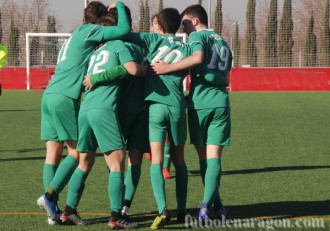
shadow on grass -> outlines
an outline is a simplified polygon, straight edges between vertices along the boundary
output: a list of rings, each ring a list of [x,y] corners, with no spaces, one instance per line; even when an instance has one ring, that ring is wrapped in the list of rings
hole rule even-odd
[[[11,109],[5,110],[7,109],[3,110],[0,110],[0,114],[2,112],[20,112],[35,111],[40,111],[40,109],[28,109],[24,110],[20,109]]]
[[[311,216],[326,216],[330,215],[330,199],[325,201],[292,201],[276,202],[262,203],[247,205],[242,205],[228,206],[226,207],[229,213],[230,217],[235,218],[250,218],[266,216],[272,216],[284,218],[296,217]]]
[[[293,217],[320,216],[330,216],[330,200],[326,200],[324,201],[290,201],[272,202],[262,203],[247,205],[231,205],[225,206],[231,218],[243,218],[268,217],[284,217],[288,218]],[[148,214],[144,213],[138,214],[134,214],[131,219],[136,222],[140,222],[153,221],[158,211],[154,211]],[[199,208],[188,208],[187,213],[194,217],[198,217]],[[176,223],[176,210],[169,210],[169,213],[172,219],[172,222]],[[214,216],[214,212],[215,211],[211,210],[211,216]]]
[[[330,169],[330,166],[324,165],[318,165],[316,166],[294,166],[274,167],[268,167],[257,169],[244,169],[240,170],[224,171],[223,170],[222,175],[228,175],[245,174],[249,174],[260,173],[269,172],[284,171],[303,170],[323,169]],[[193,171],[189,171],[190,176],[198,176],[200,175],[200,171],[198,170],[191,170]]]
[[[12,158],[6,158],[0,159],[0,162],[11,161],[18,161],[35,160],[44,160],[45,158],[45,156],[42,156],[38,157],[30,157]],[[0,154],[2,152],[23,152],[21,153],[28,152],[44,150],[46,153],[46,149],[44,148],[39,148],[35,149],[28,149],[10,150],[0,150]],[[103,154],[97,152],[96,157],[103,157]],[[62,158],[63,159],[68,155],[63,155]]]
[[[230,218],[233,219],[238,218],[243,219],[260,217],[261,218],[265,217],[281,219],[288,218],[317,216],[321,217],[330,215],[330,199],[325,201],[292,201],[276,202],[262,203],[247,205],[238,205],[226,206]],[[144,213],[134,214],[131,216],[131,220],[139,225],[139,228],[145,228],[150,226],[155,218],[158,211],[153,211],[149,213]],[[177,223],[176,218],[176,210],[168,210],[171,217],[171,221],[169,223],[166,227],[166,229],[182,229],[184,225]],[[102,223],[106,224],[109,219],[108,215],[107,217],[102,217],[87,219],[90,225]],[[199,208],[188,208],[187,213],[193,217],[197,218],[199,210]],[[214,213],[212,210],[210,214],[214,218]]]
[[[21,153],[30,152],[44,150],[46,150],[46,148],[33,148],[29,149],[16,149],[4,150],[0,150],[0,154],[2,152],[17,152]]]

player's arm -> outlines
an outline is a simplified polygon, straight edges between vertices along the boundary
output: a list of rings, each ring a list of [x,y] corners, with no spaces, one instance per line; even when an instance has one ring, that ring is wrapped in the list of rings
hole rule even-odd
[[[90,90],[91,89],[95,86],[101,83],[111,82],[117,80],[121,79],[127,76],[127,75],[136,76],[145,76],[147,72],[147,68],[142,65],[138,64],[133,61],[129,62],[128,62],[123,65],[119,65],[112,68],[103,72],[95,74],[87,75],[86,74],[85,78],[82,84]]]
[[[116,6],[118,13],[118,21],[117,26],[112,26],[108,27],[103,36],[103,40],[107,40],[118,39],[129,33],[131,29],[130,27],[129,20],[126,14],[125,10],[125,6],[123,2],[119,1],[116,2]]]
[[[122,66],[126,69],[127,73],[131,75],[132,76],[144,76],[146,75],[147,67],[143,67],[145,66],[139,64],[134,61],[130,61],[126,63]]]
[[[193,54],[184,59],[177,62],[176,63],[168,64],[161,60],[157,60],[153,63],[151,65],[152,70],[157,74],[164,74],[174,72],[176,71],[188,69],[199,65],[202,64],[204,56],[204,52],[202,51],[194,51]]]
[[[149,47],[151,43],[151,40],[155,37],[154,34],[152,34],[144,32],[136,33],[138,32],[130,32],[121,39],[122,40],[126,42],[130,42],[140,46],[145,49],[148,50]]]
[[[83,80],[83,85],[89,89],[89,90],[93,88],[93,86],[94,86],[101,83],[114,81],[126,77],[128,73],[125,68],[121,65],[119,65],[100,73],[88,75],[86,75],[84,81]]]
[[[203,63],[204,57],[204,49],[203,45],[198,36],[198,34],[196,38],[196,34],[191,34],[189,37],[189,41],[191,41],[189,44],[192,54],[184,59],[181,60],[175,63],[169,64],[166,63],[160,60],[156,60],[151,66],[152,69],[155,74],[164,74],[177,71],[188,69],[199,65]]]

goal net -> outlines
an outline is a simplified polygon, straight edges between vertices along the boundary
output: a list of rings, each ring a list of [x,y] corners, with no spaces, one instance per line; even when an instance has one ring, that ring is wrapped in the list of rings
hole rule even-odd
[[[45,88],[48,84],[55,69],[58,54],[62,46],[65,42],[71,35],[70,33],[26,33],[26,90],[35,89],[41,89]]]

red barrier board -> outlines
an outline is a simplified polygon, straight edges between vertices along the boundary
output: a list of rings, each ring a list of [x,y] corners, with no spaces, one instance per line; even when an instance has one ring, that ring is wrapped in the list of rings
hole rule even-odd
[[[230,85],[230,89],[233,91],[330,91],[330,68],[260,68],[250,68],[236,67],[232,69],[229,77]],[[3,89],[27,89],[27,81],[26,68],[21,67],[17,68],[12,67],[8,67],[0,70],[0,81]],[[38,68],[34,67],[30,69],[30,89],[44,89],[48,84],[52,74],[54,71],[54,67],[50,67]]]
[[[11,67],[6,67],[8,68],[1,69],[0,72],[0,83],[2,84],[2,88],[5,89],[27,89],[27,77],[26,68],[18,67],[19,68]],[[34,67],[30,69],[30,89],[37,90],[44,89],[48,84],[52,74],[54,71],[54,67],[51,67],[37,68]]]
[[[330,90],[330,68],[249,68],[245,68],[239,67],[232,69],[230,77],[230,83],[232,91],[326,91]]]

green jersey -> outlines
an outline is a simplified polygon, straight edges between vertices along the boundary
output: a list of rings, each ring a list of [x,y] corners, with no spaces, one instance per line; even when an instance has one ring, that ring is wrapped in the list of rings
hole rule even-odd
[[[130,27],[129,22],[125,12],[124,4],[121,2],[117,2],[116,6],[118,10],[119,17],[118,26],[111,26],[109,27],[91,24],[85,24],[76,29],[68,40],[63,45],[59,53],[58,62],[56,66],[55,73],[46,90],[45,93],[54,93],[61,94],[74,99],[79,99],[82,91],[82,82],[85,75],[88,62],[89,59],[96,46],[100,41],[117,39],[130,31]]]
[[[129,50],[122,41],[117,40],[115,41],[110,41],[104,44],[104,45],[94,52],[90,59],[87,74],[94,74],[106,71],[108,69],[110,69],[118,65],[123,65],[128,62],[134,60]],[[107,82],[99,84],[90,90],[87,90],[84,96],[81,106],[80,111],[84,111],[92,109],[106,109],[114,111],[117,111],[120,91],[121,80],[116,80],[108,83]]]
[[[226,90],[226,80],[227,74],[230,70],[232,65],[232,54],[230,49],[224,39],[212,30],[201,30],[203,31],[194,32],[189,35],[189,44],[194,52],[199,51],[204,51],[204,60],[202,64],[192,69],[192,71],[190,98],[188,106],[191,109],[205,109],[221,107],[229,107],[229,100],[228,93]],[[221,85],[215,85],[206,80],[206,73],[211,71],[223,84]]]
[[[130,33],[125,39],[134,42],[148,50],[147,60],[151,63],[159,59],[167,63],[174,63],[190,55],[191,54],[191,50],[189,46],[171,34],[162,35],[151,33]],[[180,108],[185,107],[185,103],[183,91],[183,80],[187,73],[187,70],[183,70],[163,75],[156,76],[149,74],[146,79],[145,92],[145,101],[151,101],[176,107]]]
[[[128,77],[121,80],[122,87],[120,97],[119,112],[120,114],[131,115],[135,115],[141,113],[146,108],[144,100],[144,95],[145,77]],[[133,56],[136,63],[143,64],[146,55],[146,51],[141,47],[131,43],[126,42],[125,44],[128,48]]]

